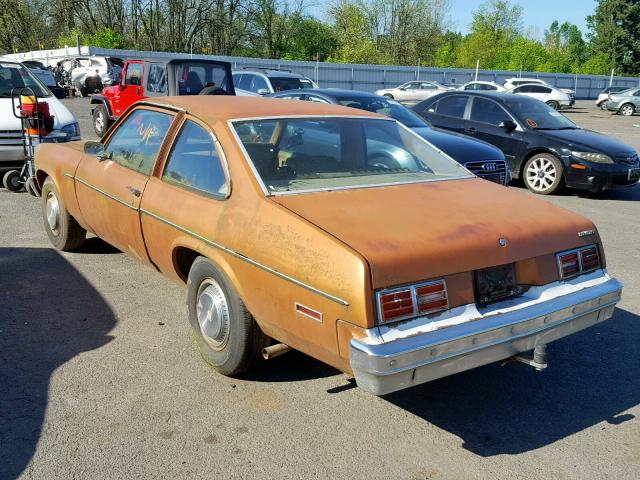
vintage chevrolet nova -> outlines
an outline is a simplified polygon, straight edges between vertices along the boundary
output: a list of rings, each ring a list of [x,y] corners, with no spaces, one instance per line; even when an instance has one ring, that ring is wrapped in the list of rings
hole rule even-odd
[[[226,376],[240,374],[265,356],[293,347],[354,376],[360,387],[375,394],[384,394],[499,360],[515,358],[541,369],[546,366],[545,344],[611,318],[623,286],[607,274],[600,236],[590,220],[520,192],[478,178],[393,119],[345,107],[281,100],[207,96],[162,98],[137,103],[127,110],[100,142],[40,145],[35,155],[45,228],[54,246],[65,251],[80,247],[88,231],[187,286],[188,316],[203,358]],[[518,355],[534,349],[533,359]],[[399,155],[406,157],[401,166],[395,162]]]

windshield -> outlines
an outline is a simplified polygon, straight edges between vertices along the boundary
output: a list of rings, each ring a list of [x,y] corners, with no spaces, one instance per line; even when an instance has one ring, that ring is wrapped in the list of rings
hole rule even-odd
[[[472,176],[464,167],[435,150],[431,145],[394,120],[367,118],[322,117],[317,118],[267,119],[234,122],[234,128],[267,191],[274,194],[286,192],[300,192],[420,182]]]
[[[289,90],[304,89],[308,89],[317,88],[313,82],[309,79],[305,78],[287,77],[269,77],[269,79],[275,92]]]
[[[176,64],[176,78],[178,82],[178,91],[179,95],[196,95],[206,87],[219,87],[228,94],[232,94],[232,82],[227,74],[227,70],[224,65],[206,62],[197,62],[185,62]]]
[[[22,87],[28,87],[32,88],[37,97],[43,98],[53,96],[47,87],[28,70],[21,65],[16,63],[8,63],[0,62],[0,97],[5,98],[11,97],[12,89]]]
[[[542,130],[574,129],[578,127],[569,119],[544,103],[535,99],[524,98],[510,99],[508,104],[514,114],[529,127],[535,129]]]
[[[389,100],[384,97],[374,96],[366,97],[358,96],[352,97],[337,97],[336,99],[340,105],[381,114],[392,118],[399,121],[404,125],[410,128],[424,127],[429,126],[419,116],[395,101]]]

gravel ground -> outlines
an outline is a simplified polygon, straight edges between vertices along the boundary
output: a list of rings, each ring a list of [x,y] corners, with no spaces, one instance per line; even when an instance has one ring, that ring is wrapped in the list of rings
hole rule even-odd
[[[549,345],[549,368],[540,374],[521,364],[489,365],[379,399],[350,386],[342,374],[296,351],[270,361],[264,368],[240,379],[225,378],[208,369],[196,353],[186,320],[185,290],[97,239],[90,239],[79,253],[60,253],[51,249],[43,228],[38,200],[25,194],[12,194],[0,189],[0,428],[0,479],[198,478],[375,479],[640,479],[640,294],[638,290],[640,255],[640,187],[590,198],[567,193],[547,199],[593,219],[600,229],[607,253],[609,270],[627,285],[622,300],[612,320]],[[606,132],[640,148],[640,116],[625,119],[595,110],[590,102],[582,102],[568,115],[582,126]],[[93,138],[86,99],[66,100],[81,121],[84,137]]]

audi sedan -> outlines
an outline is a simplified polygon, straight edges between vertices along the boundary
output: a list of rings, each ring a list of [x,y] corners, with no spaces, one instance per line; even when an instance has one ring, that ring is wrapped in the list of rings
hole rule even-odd
[[[489,142],[501,149],[505,154],[513,178],[521,178],[530,190],[538,194],[553,194],[564,186],[594,192],[637,184],[640,179],[640,165],[637,152],[631,147],[606,135],[579,128],[566,117],[549,106],[533,98],[509,93],[494,93],[465,91],[443,93],[413,106],[414,111],[436,126]]]

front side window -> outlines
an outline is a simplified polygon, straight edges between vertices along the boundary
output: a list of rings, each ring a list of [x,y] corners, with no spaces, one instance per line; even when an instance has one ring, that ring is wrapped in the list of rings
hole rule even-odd
[[[130,63],[127,65],[125,79],[125,84],[137,86],[141,85],[143,70],[143,65],[140,63]]]
[[[221,161],[213,139],[210,133],[192,121],[187,120],[181,130],[171,150],[162,178],[165,181],[181,187],[216,196],[226,196],[229,192],[228,184]]]
[[[433,84],[429,83],[428,83],[421,83],[420,85],[420,89],[425,90],[433,90],[438,88]]]
[[[478,122],[490,124],[498,127],[502,122],[512,120],[511,118],[501,106],[490,100],[479,97],[474,97],[470,116],[470,120]]]
[[[129,115],[125,121],[119,126],[104,148],[114,162],[141,173],[149,175],[155,162],[160,147],[173,119],[172,115],[155,111],[143,109],[137,109]]]
[[[258,93],[259,90],[269,90],[268,84],[264,78],[258,75],[254,75],[253,82],[251,87],[251,91]]]
[[[233,127],[267,191],[272,194],[370,186],[430,181],[471,176],[464,168],[439,152],[427,142],[393,120],[384,119],[331,117],[315,118],[306,118],[250,120],[233,122]]]
[[[468,100],[468,96],[456,95],[448,96],[439,100],[435,110],[437,114],[459,118],[463,118]]]

